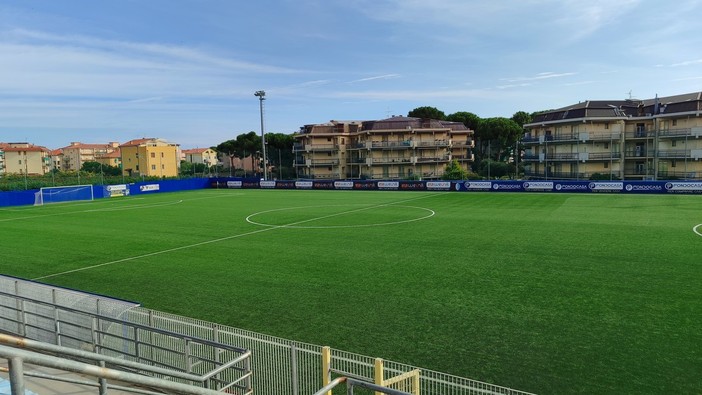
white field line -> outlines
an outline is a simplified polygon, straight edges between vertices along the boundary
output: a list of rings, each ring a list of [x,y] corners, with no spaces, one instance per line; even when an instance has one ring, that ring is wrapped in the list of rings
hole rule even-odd
[[[258,215],[273,212],[306,209],[322,207],[346,207],[359,204],[352,204],[348,205],[314,206],[306,206],[285,208],[268,210],[252,214],[246,217],[246,221],[255,225],[270,227],[281,227],[297,229],[327,229],[350,228],[370,227],[394,225],[418,221],[430,218],[435,215],[434,211],[428,208],[412,206],[404,206],[396,205],[396,207],[412,208],[429,212],[429,214],[424,216],[406,220],[381,223],[377,223],[350,225],[309,226],[285,225],[273,225],[254,221],[252,218]],[[344,214],[353,213],[358,210],[352,210],[344,213]],[[323,217],[315,218],[315,220],[319,219],[328,218],[328,217]],[[369,207],[364,208],[359,210],[365,210]]]
[[[697,234],[698,236],[702,236],[702,231],[701,233],[699,229],[702,228],[702,224],[699,224],[693,227],[693,232]]]
[[[5,222],[31,219],[48,217],[57,216],[61,216],[75,214],[96,212],[119,211],[137,209],[149,208],[179,204],[183,202],[183,200],[173,201],[174,202],[158,203],[117,207],[99,208],[86,210],[67,212],[48,214],[19,217],[10,218],[4,219],[0,219],[0,222]]]
[[[400,203],[422,199],[439,195],[438,193],[397,202],[370,206],[363,209],[356,209],[315,218],[299,221],[284,225],[264,228],[249,232],[210,240],[154,252],[126,258],[66,271],[38,277],[31,279],[35,281],[58,276],[115,264],[168,253],[188,249],[205,245],[234,239],[282,228],[288,227],[332,217],[346,214],[363,210],[368,210]]]

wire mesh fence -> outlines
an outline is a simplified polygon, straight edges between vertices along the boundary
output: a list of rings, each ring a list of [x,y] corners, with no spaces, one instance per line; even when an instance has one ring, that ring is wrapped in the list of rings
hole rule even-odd
[[[204,321],[143,308],[134,303],[63,289],[10,277],[0,276],[0,330],[41,341],[79,349],[93,348],[107,355],[118,356],[173,369],[200,374],[234,359],[245,350],[251,350],[249,365],[252,375],[250,384],[242,385],[241,393],[246,393],[245,388],[253,388],[253,393],[262,395],[297,394],[313,394],[325,385],[324,376],[344,376],[373,383],[387,382],[390,387],[424,395],[484,395],[489,394],[520,395],[526,392],[391,361],[382,360],[381,378],[377,376],[379,359],[331,348],[329,372],[324,372],[322,355],[324,347],[285,339]],[[232,382],[246,378],[246,370],[237,364],[225,376],[217,376],[215,380]]]

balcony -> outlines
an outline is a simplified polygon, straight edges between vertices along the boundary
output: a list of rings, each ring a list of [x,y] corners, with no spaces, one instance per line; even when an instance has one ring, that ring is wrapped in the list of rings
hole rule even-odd
[[[460,162],[470,161],[474,161],[474,155],[472,154],[469,154],[465,155],[452,155],[452,157],[451,158],[456,160]]]
[[[576,161],[580,160],[579,153],[550,153],[545,156],[545,160],[550,161]]]
[[[411,159],[407,158],[371,158],[371,163],[375,165],[378,164],[397,164],[401,165],[404,164],[411,164]]]
[[[451,158],[447,155],[443,156],[433,157],[414,157],[412,161],[418,164],[421,163],[435,163],[446,162]]]
[[[662,158],[683,159],[692,157],[691,152],[690,150],[660,150],[657,157]]]
[[[418,148],[434,148],[447,147],[451,146],[451,142],[450,140],[442,139],[435,139],[437,140],[425,141],[416,141],[414,145]]]
[[[619,152],[593,152],[587,154],[587,160],[592,161],[600,161],[605,160],[603,161],[617,160],[621,159],[621,153]]]
[[[611,133],[586,133],[587,136],[586,141],[616,141],[620,140],[621,136],[621,133],[617,132],[613,132]]]
[[[295,144],[293,147],[293,151],[322,152],[331,152],[339,150],[339,146],[335,144],[308,144],[304,145],[300,144]]]
[[[333,166],[339,165],[339,160],[337,159],[324,159],[326,160],[318,159],[312,159],[308,161],[308,166],[316,167]]]
[[[452,147],[455,148],[474,148],[475,144],[474,140],[470,139],[466,141],[460,141],[453,140],[452,143]]]
[[[652,149],[647,150],[643,148],[641,149],[629,149],[625,151],[625,158],[643,158],[650,157],[654,156],[656,150]]]
[[[370,144],[372,149],[387,149],[392,150],[403,149],[407,149],[412,147],[412,141],[407,140],[403,141],[374,141]]]
[[[659,138],[663,139],[674,138],[694,137],[697,138],[702,137],[702,127],[696,127],[694,128],[673,129],[663,130],[659,130]]]
[[[538,136],[526,136],[522,138],[520,142],[523,145],[530,145],[539,144],[541,140],[540,139]]]
[[[627,132],[625,134],[625,138],[628,139],[651,139],[655,137],[655,130],[635,130],[637,131]]]

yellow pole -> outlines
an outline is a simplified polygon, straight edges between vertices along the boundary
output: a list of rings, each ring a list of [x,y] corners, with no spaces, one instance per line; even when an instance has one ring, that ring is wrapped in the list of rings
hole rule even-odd
[[[418,371],[416,375],[413,376],[413,394],[418,395],[420,395],[420,372]]]
[[[331,356],[330,347],[324,346],[322,349],[322,373],[323,387],[329,384],[331,380]],[[332,395],[332,391],[328,391],[325,395]]]
[[[375,360],[374,379],[374,383],[377,385],[383,386],[384,384],[384,373],[383,360],[380,358],[376,358]],[[383,393],[377,391],[373,394],[378,395],[383,395]]]

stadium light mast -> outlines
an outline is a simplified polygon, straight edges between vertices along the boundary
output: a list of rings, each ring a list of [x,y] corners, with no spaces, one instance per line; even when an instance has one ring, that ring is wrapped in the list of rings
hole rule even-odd
[[[260,91],[256,91],[254,95],[258,97],[260,102],[260,118],[261,128],[262,148],[263,160],[264,180],[267,180],[267,165],[266,144],[264,130],[264,121],[263,102],[265,99],[265,91],[261,90]]]

